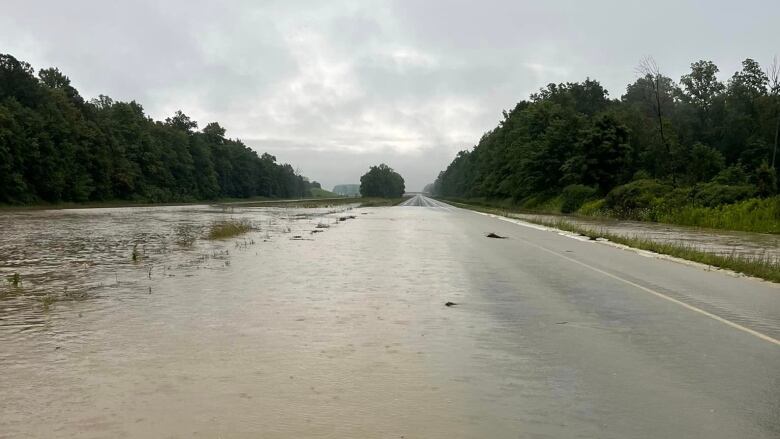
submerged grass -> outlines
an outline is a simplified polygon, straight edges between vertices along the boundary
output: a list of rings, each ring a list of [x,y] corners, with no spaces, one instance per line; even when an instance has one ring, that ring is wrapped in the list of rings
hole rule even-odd
[[[21,277],[18,272],[7,277],[8,282],[14,287],[18,287],[21,283]]]
[[[209,240],[224,239],[240,235],[248,232],[252,230],[252,227],[248,220],[227,220],[224,221],[213,222],[209,228],[207,236]]]
[[[729,270],[780,284],[780,260],[768,256],[756,257],[748,257],[736,254],[725,255],[702,251],[692,246],[666,242],[662,242],[633,236],[626,236],[580,226],[564,220],[548,220],[523,218],[522,221],[533,223],[586,236],[592,239],[603,239],[630,247],[654,252]],[[509,217],[508,211],[481,206],[459,203],[452,203],[472,210],[500,215]]]
[[[175,240],[178,245],[185,247],[192,247],[194,244],[197,238],[198,231],[194,225],[188,224],[179,224],[174,227]]]

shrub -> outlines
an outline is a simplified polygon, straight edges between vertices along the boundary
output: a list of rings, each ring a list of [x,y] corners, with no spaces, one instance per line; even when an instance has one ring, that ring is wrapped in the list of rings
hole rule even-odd
[[[744,185],[726,185],[713,182],[696,186],[690,189],[690,197],[695,205],[707,207],[713,207],[726,204],[731,204],[751,198],[755,195],[755,191],[753,187]]]
[[[560,209],[562,213],[569,213],[577,211],[582,205],[596,194],[596,188],[578,184],[574,184],[565,187],[562,192],[561,196],[563,201]]]
[[[596,216],[605,215],[605,200],[600,198],[599,200],[595,200],[584,203],[577,212],[583,215]]]
[[[627,214],[632,211],[638,209],[646,209],[654,206],[654,201],[664,196],[672,191],[672,187],[661,183],[656,180],[646,180],[637,180],[621,186],[616,187],[609,192],[605,199],[605,206],[619,214],[623,213]]]

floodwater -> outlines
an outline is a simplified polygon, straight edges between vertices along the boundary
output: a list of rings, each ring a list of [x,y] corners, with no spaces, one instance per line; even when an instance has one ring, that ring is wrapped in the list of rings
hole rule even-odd
[[[508,216],[522,220],[541,221],[545,223],[554,223],[560,220],[582,227],[596,231],[601,231],[626,237],[632,237],[692,247],[702,251],[723,255],[735,255],[747,258],[761,259],[773,261],[780,261],[780,235],[732,231],[705,229],[648,222],[618,220],[606,218],[597,218],[563,215],[554,215],[523,213],[509,213]]]
[[[269,438],[328,437],[416,437],[473,436],[473,431],[491,431],[489,419],[465,418],[447,427],[435,419],[447,419],[451,409],[463,414],[463,398],[446,393],[447,382],[439,372],[452,358],[446,337],[468,329],[452,328],[440,300],[430,298],[430,285],[420,282],[422,273],[437,273],[435,288],[454,293],[463,289],[463,275],[443,248],[423,261],[418,253],[420,246],[402,231],[412,212],[396,209],[339,207],[316,209],[190,206],[6,212],[0,213],[0,272],[4,279],[0,291],[0,438],[49,437],[257,437],[258,432]],[[190,246],[179,243],[182,226],[202,235],[209,224],[228,218],[250,221],[256,230],[239,237],[218,241],[198,239]],[[413,304],[425,306],[423,315],[409,314]],[[15,286],[4,278],[19,272],[21,282]],[[384,235],[382,244],[372,243],[372,235]],[[429,414],[421,418],[419,408],[424,406]]]
[[[643,300],[635,294],[610,296],[606,322],[597,323],[580,274],[576,281],[563,282],[569,274],[557,269],[546,278],[545,254],[501,250],[501,244],[520,245],[522,240],[487,240],[480,226],[502,227],[474,214],[434,208],[358,208],[351,206],[311,209],[250,207],[190,206],[10,212],[0,212],[0,274],[5,278],[19,272],[20,283],[0,283],[0,438],[190,438],[298,438],[649,437],[704,425],[716,432],[753,432],[750,424],[731,422],[743,402],[771,400],[771,396],[722,402],[703,394],[683,393],[699,380],[722,384],[716,391],[741,398],[753,388],[721,390],[731,382],[693,360],[690,381],[658,368],[683,364],[690,349],[675,350],[676,338],[653,326],[640,328],[628,344],[626,321],[644,324],[643,306],[665,306],[658,302],[628,307],[628,300]],[[231,239],[212,241],[201,238],[211,223],[227,219],[249,221],[254,231]],[[654,362],[655,355],[637,355],[648,346],[657,350],[668,341],[673,361]],[[733,368],[754,377],[775,369],[757,362]],[[648,314],[671,318],[662,328],[687,324],[673,308]],[[711,355],[717,361],[752,359],[752,355],[729,352],[727,357]],[[570,330],[576,318],[601,331]],[[600,294],[611,291],[599,277],[592,292]],[[685,418],[669,420],[679,407],[687,409]],[[450,308],[443,305],[448,300],[467,303]],[[772,430],[776,422],[763,414]],[[740,343],[748,353],[754,344]],[[671,393],[673,404],[661,403]],[[707,418],[716,408],[720,418]]]

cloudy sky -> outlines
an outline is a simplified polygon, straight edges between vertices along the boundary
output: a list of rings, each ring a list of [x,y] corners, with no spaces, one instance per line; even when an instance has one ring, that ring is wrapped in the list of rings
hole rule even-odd
[[[385,162],[405,176],[408,189],[417,190],[433,180],[459,150],[473,146],[482,134],[496,125],[503,111],[549,82],[578,81],[588,77],[600,80],[616,98],[635,77],[634,68],[642,57],[652,55],[666,73],[676,79],[697,59],[710,59],[720,66],[724,80],[735,72],[741,60],[749,56],[766,65],[780,50],[780,1],[763,0],[639,1],[635,0],[571,1],[480,0],[318,1],[119,1],[3,0],[0,9],[0,53],[9,53],[38,67],[56,66],[66,73],[87,99],[104,93],[118,100],[138,100],[152,117],[161,119],[180,109],[202,124],[217,120],[234,136],[261,152],[270,152],[328,188],[339,183],[356,183],[369,165]]]

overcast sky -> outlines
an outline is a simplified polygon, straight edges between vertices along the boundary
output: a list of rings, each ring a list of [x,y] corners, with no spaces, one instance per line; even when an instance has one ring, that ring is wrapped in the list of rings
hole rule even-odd
[[[409,190],[418,190],[433,180],[459,150],[473,146],[484,132],[496,126],[503,111],[549,82],[578,81],[591,77],[601,81],[616,98],[635,77],[634,68],[642,57],[652,54],[665,73],[677,80],[697,59],[711,59],[719,66],[724,80],[738,70],[740,61],[750,56],[766,66],[780,50],[780,0],[694,1],[574,1],[447,1],[443,0],[357,1],[150,1],[2,0],[0,7],[0,51],[31,63],[36,68],[58,66],[87,99],[104,93],[117,100],[137,100],[153,118],[162,119],[180,109],[203,125],[213,120],[260,152],[270,152],[328,188],[340,183],[357,183],[369,165],[385,162],[404,175]]]

